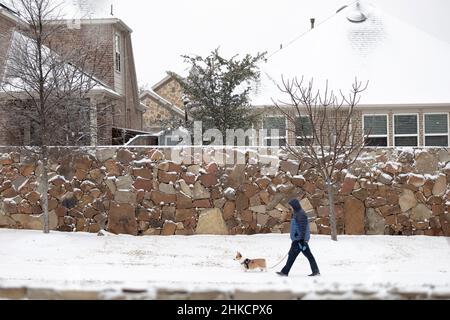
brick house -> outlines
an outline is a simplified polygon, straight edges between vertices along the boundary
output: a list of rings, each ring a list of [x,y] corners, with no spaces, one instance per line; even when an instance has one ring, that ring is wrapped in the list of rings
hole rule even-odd
[[[11,39],[13,30],[18,26],[25,26],[25,23],[16,17],[15,12],[14,12],[4,5],[0,3],[0,57],[6,57],[7,53]],[[4,63],[3,59],[0,59],[0,76],[4,77],[3,76],[4,67]]]
[[[263,115],[261,122],[255,124],[255,129],[279,130],[280,134],[275,138],[264,137],[264,144],[272,144],[271,140],[275,139],[281,145],[287,141],[291,145],[300,144],[294,134],[295,124],[287,120],[274,106],[272,100],[286,100],[278,88],[281,83],[281,75],[286,79],[304,76],[305,82],[313,78],[316,88],[323,88],[328,79],[330,89],[348,91],[357,77],[359,81],[369,81],[368,89],[363,93],[352,123],[362,136],[364,130],[372,129],[368,143],[372,146],[399,147],[448,147],[450,143],[450,91],[448,87],[450,83],[450,48],[449,44],[395,18],[386,14],[379,9],[361,2],[339,9],[333,17],[324,23],[314,27],[302,37],[269,57],[266,63],[261,64],[261,81],[251,97],[255,110]],[[156,93],[182,108],[181,87],[176,85],[177,80],[169,76],[153,87]],[[254,137],[253,143],[260,143],[260,137]]]
[[[146,133],[143,129],[143,117],[146,107],[140,103],[138,89],[131,37],[132,30],[120,19],[111,18],[109,19],[98,19],[78,20],[76,24],[66,21],[67,27],[52,39],[62,47],[92,41],[101,44],[106,53],[100,63],[101,73],[93,75],[102,82],[102,85],[96,86],[89,95],[93,110],[97,110],[106,105],[110,106],[106,115],[99,116],[93,111],[90,120],[98,130],[91,131],[91,145],[106,145],[123,144],[136,135]],[[6,57],[10,41],[14,32],[20,32],[20,28],[26,28],[26,24],[12,11],[4,6],[0,6],[0,57]],[[27,143],[27,139],[30,135],[30,127],[24,124],[23,130],[12,135],[1,131],[0,144],[7,145],[15,144],[19,145]],[[12,115],[2,114],[0,121],[11,121]],[[3,77],[3,69],[4,59],[0,59],[1,75]]]

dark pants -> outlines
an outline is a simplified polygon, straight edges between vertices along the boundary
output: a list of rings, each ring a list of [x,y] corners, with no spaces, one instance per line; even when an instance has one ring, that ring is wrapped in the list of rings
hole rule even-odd
[[[308,244],[306,243],[306,247],[305,251],[301,251],[300,247],[299,245],[299,241],[293,241],[289,252],[288,259],[286,265],[282,270],[281,272],[287,275],[288,275],[296,259],[300,253],[300,252],[304,253],[303,254],[308,260],[310,264],[312,272],[314,273],[318,273],[319,269],[316,262],[314,257],[310,249]]]

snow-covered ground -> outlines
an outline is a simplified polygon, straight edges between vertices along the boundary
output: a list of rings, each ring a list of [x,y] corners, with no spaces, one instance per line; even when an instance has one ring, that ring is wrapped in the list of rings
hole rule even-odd
[[[289,235],[222,236],[158,237],[107,236],[99,237],[94,234],[53,232],[49,235],[34,231],[0,230],[0,287],[17,287],[24,286],[34,288],[116,290],[125,288],[139,290],[172,289],[192,291],[217,290],[222,291],[244,290],[249,291],[288,291],[306,293],[313,299],[315,292],[325,291],[342,292],[357,290],[364,292],[377,292],[380,297],[388,297],[387,292],[396,291],[450,293],[450,238],[439,237],[341,236],[338,242],[332,242],[328,236],[313,236],[310,244],[323,276],[315,278],[306,277],[310,272],[308,261],[303,256],[299,257],[288,278],[280,278],[275,273],[284,263],[266,273],[245,273],[233,258],[238,249],[247,258],[267,258],[269,266],[277,264],[285,255],[290,246]]]

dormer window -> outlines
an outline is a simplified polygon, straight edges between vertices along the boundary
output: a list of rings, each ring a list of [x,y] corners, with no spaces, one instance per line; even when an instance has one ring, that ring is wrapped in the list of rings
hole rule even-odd
[[[115,34],[115,69],[117,72],[121,72],[121,37],[119,34]]]

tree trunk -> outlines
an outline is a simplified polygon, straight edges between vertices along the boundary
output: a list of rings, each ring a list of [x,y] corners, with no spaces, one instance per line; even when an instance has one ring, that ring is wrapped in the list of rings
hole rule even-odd
[[[337,234],[336,215],[334,205],[334,195],[331,181],[327,181],[327,189],[329,204],[329,213],[331,229],[331,237],[333,241],[337,241]]]
[[[40,181],[41,189],[41,203],[43,211],[44,225],[44,230],[43,230],[45,234],[49,234],[50,233],[49,226],[49,221],[48,198],[48,191],[49,187],[48,182],[48,151],[47,147],[42,147],[42,153],[41,151],[43,169],[41,177],[41,183]]]

